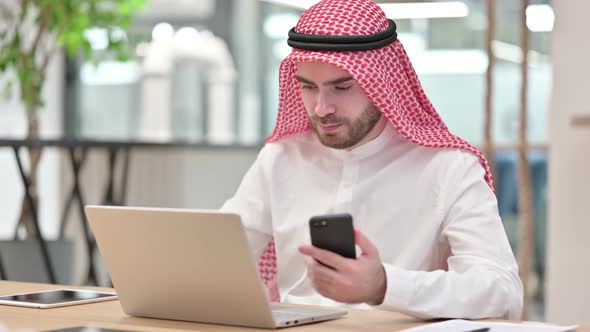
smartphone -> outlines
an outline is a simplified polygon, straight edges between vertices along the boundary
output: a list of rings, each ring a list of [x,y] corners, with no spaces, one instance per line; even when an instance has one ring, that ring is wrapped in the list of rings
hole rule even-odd
[[[355,241],[353,223],[353,217],[349,214],[332,214],[311,217],[309,222],[311,241],[312,245],[316,247],[331,251],[347,258],[356,258]]]

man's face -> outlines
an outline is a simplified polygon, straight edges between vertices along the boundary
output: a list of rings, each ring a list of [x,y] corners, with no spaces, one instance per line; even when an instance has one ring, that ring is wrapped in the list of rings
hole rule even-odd
[[[326,146],[338,149],[351,149],[366,143],[379,135],[385,124],[385,118],[371,103],[358,84],[348,72],[334,65],[320,62],[302,62],[297,64],[297,79],[301,84],[302,97],[310,121],[321,143]]]

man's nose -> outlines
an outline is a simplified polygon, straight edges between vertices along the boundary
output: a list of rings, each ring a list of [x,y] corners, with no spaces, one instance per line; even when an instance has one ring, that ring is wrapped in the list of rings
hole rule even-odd
[[[336,111],[336,107],[335,106],[329,97],[322,93],[319,93],[318,96],[316,105],[314,111],[319,117],[323,117],[330,114],[335,112]]]

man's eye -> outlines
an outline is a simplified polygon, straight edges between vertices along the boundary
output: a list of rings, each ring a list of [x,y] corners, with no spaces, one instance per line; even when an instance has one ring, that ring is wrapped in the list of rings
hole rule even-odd
[[[335,89],[339,91],[345,91],[349,90],[352,86],[348,86],[344,87],[336,86]]]
[[[302,84],[301,89],[314,89],[315,87],[316,86],[308,85],[303,85]]]

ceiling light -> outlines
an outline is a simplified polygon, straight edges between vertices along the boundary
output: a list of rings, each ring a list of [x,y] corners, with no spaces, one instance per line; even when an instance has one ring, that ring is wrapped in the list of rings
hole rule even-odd
[[[169,39],[173,37],[174,33],[174,28],[169,23],[163,22],[155,25],[152,31],[152,40],[156,41]]]
[[[427,18],[461,17],[466,17],[469,13],[469,8],[464,2],[458,1],[454,1],[450,2],[435,2],[413,3],[393,3],[379,4],[388,18],[393,19]]]
[[[426,18],[457,17],[466,17],[469,13],[469,8],[463,1],[448,1],[446,2],[431,2],[409,3],[384,3],[378,4],[383,10],[388,18],[393,19]],[[305,10],[320,1],[315,0],[262,0],[270,3]]]
[[[281,5],[285,6],[304,10],[319,2],[318,0],[262,0],[269,3],[277,4],[275,5]]]
[[[545,32],[552,31],[554,23],[554,14],[553,10],[551,6],[546,4],[535,4],[533,5],[529,5],[526,10],[526,24],[530,31],[537,32]]]

